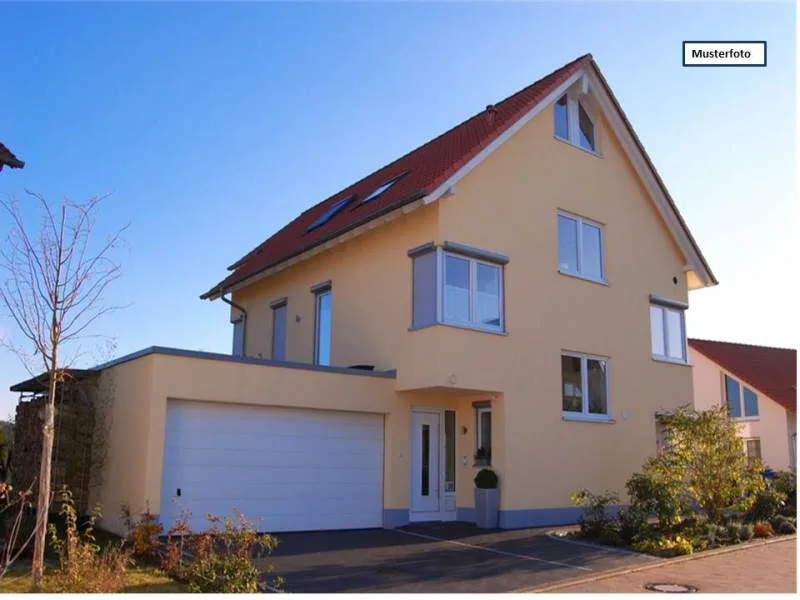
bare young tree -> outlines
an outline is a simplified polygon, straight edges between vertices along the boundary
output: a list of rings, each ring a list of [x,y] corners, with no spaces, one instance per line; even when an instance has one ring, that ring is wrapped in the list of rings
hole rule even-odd
[[[57,204],[51,204],[40,194],[26,191],[27,196],[35,205],[25,212],[15,198],[0,199],[0,204],[12,221],[7,239],[0,253],[0,268],[6,272],[6,279],[0,288],[0,299],[25,340],[25,347],[5,340],[4,344],[16,353],[34,377],[43,368],[48,387],[42,435],[42,449],[37,501],[32,578],[35,591],[41,589],[47,520],[52,497],[51,488],[51,466],[54,436],[56,389],[65,377],[65,371],[79,355],[79,346],[76,342],[87,335],[90,327],[98,318],[120,307],[104,304],[104,296],[110,284],[120,277],[120,266],[111,260],[112,253],[121,243],[121,236],[127,226],[117,230],[103,239],[97,240],[96,217],[102,202],[107,196],[94,196],[84,202],[76,202],[66,199]],[[29,225],[23,215],[34,211],[39,218],[38,228]],[[65,356],[67,351],[74,352],[69,359]]]

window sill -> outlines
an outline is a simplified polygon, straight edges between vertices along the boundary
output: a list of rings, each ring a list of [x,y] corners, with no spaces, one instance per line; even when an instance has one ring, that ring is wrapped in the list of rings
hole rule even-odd
[[[681,366],[691,367],[692,365],[688,361],[669,358],[667,357],[651,356],[652,360],[655,362],[671,364]]]
[[[612,416],[589,416],[577,413],[573,414],[566,413],[562,413],[562,421],[569,421],[595,423],[612,424],[617,421]]]
[[[745,417],[732,417],[732,420],[738,423],[755,422],[760,420],[760,416],[747,416]]]
[[[611,285],[605,280],[599,280],[591,278],[575,273],[573,273],[559,269],[558,273],[565,276],[596,284],[608,287]]]
[[[570,141],[559,136],[554,134],[553,136],[555,140],[568,145],[579,150],[597,158],[603,158],[603,155],[596,151],[593,151],[582,147],[582,146],[574,144]]]
[[[484,328],[463,324],[438,322],[414,327],[409,327],[407,331],[412,332],[432,327],[439,326],[454,328],[502,336],[508,336],[507,332],[503,330]]]

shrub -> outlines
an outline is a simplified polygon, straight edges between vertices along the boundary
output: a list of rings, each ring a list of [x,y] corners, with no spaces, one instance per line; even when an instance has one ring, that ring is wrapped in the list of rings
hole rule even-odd
[[[775,532],[779,534],[792,534],[796,532],[796,526],[791,520],[791,519],[783,515],[777,515],[770,520],[770,524]]]
[[[132,516],[129,506],[123,505],[122,514],[128,530],[128,540],[132,545],[134,557],[152,562],[158,557],[161,544],[159,538],[163,532],[163,527],[156,516],[150,512],[149,504],[144,512],[137,519]]]
[[[715,547],[724,544],[726,540],[725,535],[725,528],[718,524],[708,523],[705,527],[705,532],[704,536],[708,541],[710,547]]]
[[[175,526],[170,529],[162,560],[162,568],[172,576],[188,583],[191,592],[230,593],[258,593],[258,583],[262,572],[255,566],[253,561],[268,556],[277,545],[278,540],[270,535],[257,533],[254,523],[239,513],[235,513],[235,518],[220,518],[210,514],[206,516],[209,526],[205,533],[194,535],[189,528],[189,512],[182,512],[176,520]],[[272,583],[273,587],[280,587],[283,581],[278,578]],[[270,572],[272,567],[267,565],[265,571]]]
[[[620,542],[625,545],[629,545],[635,536],[648,526],[647,519],[647,515],[635,506],[627,508],[623,508],[619,510],[617,515],[618,531],[618,537]]]
[[[681,535],[671,536],[665,536],[661,535],[654,537],[647,537],[641,538],[634,542],[632,546],[634,550],[641,552],[663,556],[689,555],[695,551],[691,540]]]
[[[769,523],[760,522],[753,525],[753,532],[755,537],[762,538],[766,538],[774,536],[774,531],[772,527]]]
[[[647,516],[653,515],[657,517],[662,528],[667,529],[679,521],[684,510],[680,498],[678,485],[662,477],[658,477],[654,470],[646,465],[644,473],[635,473],[626,484],[626,488],[631,499],[631,506],[639,512]]]
[[[584,489],[573,494],[571,498],[574,504],[583,508],[583,515],[578,519],[582,535],[589,538],[601,538],[609,527],[612,521],[611,517],[608,512],[609,507],[618,503],[619,499],[617,495],[608,491],[602,494],[594,494]]]
[[[671,491],[677,491],[681,507],[697,507],[711,522],[720,523],[728,511],[747,511],[765,485],[761,472],[764,468],[760,461],[748,459],[742,451],[737,424],[727,416],[727,407],[720,406],[704,411],[695,411],[685,407],[677,410],[671,415],[661,418],[664,429],[664,449],[659,455],[650,459],[644,467],[644,472]]]
[[[797,493],[796,480],[796,474],[791,471],[779,471],[772,482],[771,487],[778,492],[783,494],[786,500],[780,512],[786,516],[796,516]]]
[[[498,486],[498,475],[491,469],[483,468],[475,475],[474,482],[477,489],[496,489]]]
[[[93,531],[95,522],[100,515],[99,510],[95,509],[85,524],[82,533],[79,529],[78,518],[71,492],[65,486],[61,492],[61,508],[59,513],[64,521],[64,538],[59,537],[57,527],[52,523],[49,528],[52,547],[58,557],[58,567],[46,578],[44,587],[46,592],[67,593],[116,593],[122,589],[127,569],[131,562],[130,551],[124,549],[122,544],[109,546],[102,550],[96,542]]]
[[[753,526],[750,524],[742,524],[739,529],[738,536],[741,541],[747,541],[751,540],[754,536]]]
[[[787,499],[786,494],[776,488],[773,484],[768,487],[757,495],[746,516],[747,520],[753,522],[768,521],[778,514],[779,510],[783,507]]]
[[[742,523],[735,521],[730,521],[725,527],[725,538],[729,544],[737,544],[742,541],[741,536],[742,527]]]

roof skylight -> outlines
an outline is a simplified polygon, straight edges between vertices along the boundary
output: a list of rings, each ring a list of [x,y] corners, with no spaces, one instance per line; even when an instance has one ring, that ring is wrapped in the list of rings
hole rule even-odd
[[[307,231],[311,231],[323,225],[339,212],[348,204],[355,199],[356,195],[353,192],[336,202],[307,227]]]
[[[361,201],[362,204],[370,201],[378,197],[388,190],[396,183],[407,174],[407,172],[399,175],[378,187],[371,193]]]

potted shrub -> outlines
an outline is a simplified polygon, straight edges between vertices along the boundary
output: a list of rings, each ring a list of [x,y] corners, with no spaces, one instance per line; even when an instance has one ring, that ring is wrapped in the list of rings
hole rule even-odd
[[[475,487],[475,499],[476,521],[477,526],[481,528],[494,529],[498,527],[499,513],[499,500],[498,477],[496,473],[492,470],[487,468],[482,468],[476,475],[474,479]]]

